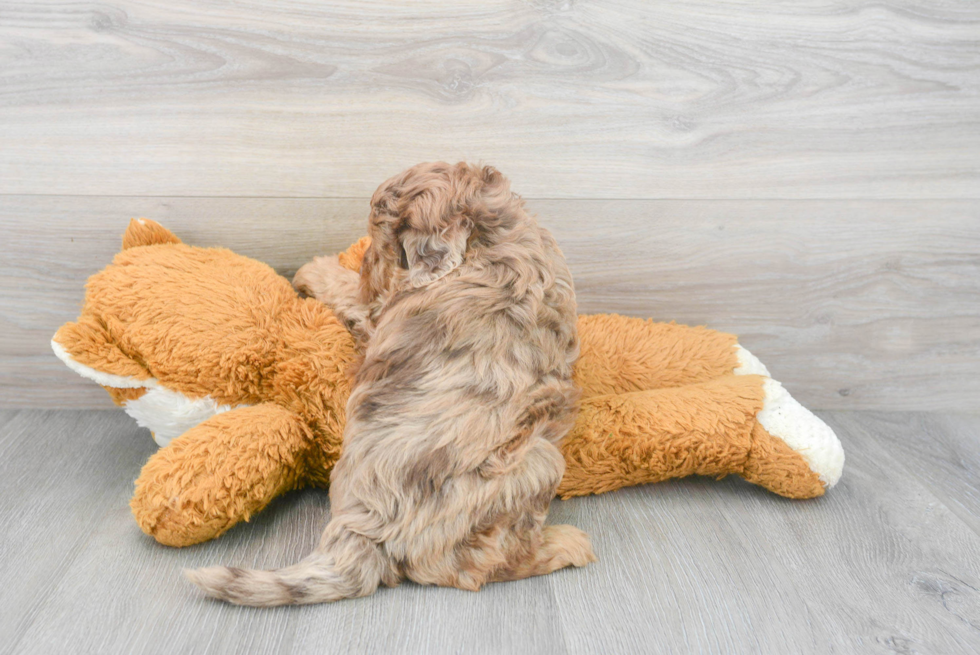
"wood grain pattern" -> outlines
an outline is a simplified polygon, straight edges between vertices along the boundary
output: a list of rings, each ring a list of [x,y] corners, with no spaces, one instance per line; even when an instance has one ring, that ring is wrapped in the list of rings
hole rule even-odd
[[[940,409],[975,410],[980,388],[980,201],[602,201],[530,200],[529,207],[559,238],[576,279],[581,312],[614,312],[709,326],[735,333],[801,401],[815,408]],[[0,253],[0,406],[109,407],[103,390],[75,376],[51,355],[48,341],[59,325],[78,316],[85,279],[112,260],[129,217],[143,215],[159,220],[193,245],[222,245],[267,262],[287,276],[315,255],[338,251],[363,234],[366,199],[266,199],[109,198],[13,196],[0,203],[0,220],[9,244]]]
[[[888,0],[870,5],[859,0],[774,2],[506,0],[425,1],[399,5],[358,0],[153,3],[113,0],[96,4],[58,1],[0,3],[0,194],[41,194],[348,197],[369,195],[378,182],[410,164],[431,159],[483,159],[514,176],[527,196],[610,198],[980,198],[980,5],[971,1]]]
[[[877,413],[862,413],[860,417],[850,417],[845,428],[857,437],[869,437],[879,445],[882,457],[899,464],[921,484],[928,486],[933,494],[960,519],[980,536],[980,416],[951,414],[929,415]]]
[[[334,652],[383,653],[676,653],[789,652],[802,654],[895,652],[966,653],[980,648],[980,532],[962,510],[975,504],[979,416],[901,413],[833,412],[821,414],[838,432],[849,455],[843,479],[826,497],[812,501],[788,501],[737,480],[686,479],[552,504],[551,522],[571,522],[591,532],[600,561],[589,567],[513,583],[490,585],[478,594],[406,584],[366,598],[320,606],[263,610],[235,608],[202,599],[180,576],[180,568],[220,563],[273,567],[294,561],[312,548],[328,514],[325,491],[294,492],[215,542],[180,550],[160,547],[140,533],[126,506],[139,463],[155,449],[148,435],[119,412],[25,411],[10,413],[0,431],[0,635],[0,653],[209,653],[273,652],[291,654]],[[909,457],[909,439],[925,457]]]
[[[0,409],[0,430],[18,414],[20,410],[14,409]]]
[[[133,476],[151,450],[145,440],[133,438],[136,431],[131,420],[117,412],[101,412],[90,414],[19,412],[0,432],[0,581],[0,633],[5,637],[0,648],[9,649],[25,633],[86,544],[104,525],[124,516],[126,494],[131,493]]]

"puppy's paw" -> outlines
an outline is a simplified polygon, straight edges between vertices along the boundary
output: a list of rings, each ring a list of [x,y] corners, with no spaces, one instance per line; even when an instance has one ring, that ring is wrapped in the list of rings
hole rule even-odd
[[[295,289],[322,302],[329,304],[337,299],[338,295],[342,293],[346,295],[350,294],[351,277],[354,273],[341,265],[337,256],[326,256],[316,258],[299,269],[293,278],[292,283]]]
[[[581,567],[598,560],[592,549],[590,537],[583,531],[571,525],[551,525],[544,528],[545,547],[553,551],[561,562],[561,566],[569,566]]]

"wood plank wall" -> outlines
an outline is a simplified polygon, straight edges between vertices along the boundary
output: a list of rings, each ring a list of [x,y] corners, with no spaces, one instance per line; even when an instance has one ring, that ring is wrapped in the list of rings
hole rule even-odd
[[[801,400],[818,409],[978,409],[980,390],[980,5],[974,2],[885,1],[701,2],[618,1],[438,2],[107,2],[0,3],[0,407],[105,407],[104,392],[69,373],[48,351],[50,334],[77,314],[85,278],[110,261],[128,217],[144,215],[165,223],[191,244],[228,246],[289,273],[314,254],[340,249],[362,233],[367,198],[378,183],[407,165],[426,160],[481,160],[498,166],[563,244],[577,279],[582,311],[611,311],[702,324],[735,332]]]

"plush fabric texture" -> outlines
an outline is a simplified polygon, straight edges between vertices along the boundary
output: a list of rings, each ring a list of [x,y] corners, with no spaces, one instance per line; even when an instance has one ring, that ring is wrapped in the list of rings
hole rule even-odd
[[[261,510],[280,493],[305,486],[325,487],[341,449],[351,368],[359,360],[352,337],[326,306],[298,296],[287,281],[266,265],[224,249],[190,247],[152,220],[132,220],[117,257],[87,282],[85,304],[78,320],[61,327],[51,342],[56,354],[72,369],[104,386],[112,397],[165,445],[143,467],[130,505],[141,528],[164,545],[185,546],[213,538]],[[769,402],[763,375],[740,375],[736,337],[707,329],[611,315],[580,316],[581,353],[574,378],[584,393],[576,425],[562,444],[567,468],[558,493],[565,498],[694,474],[721,477],[733,473],[788,498],[811,498],[821,495],[839,479],[844,454],[830,429],[802,407],[778,423],[784,438],[768,433],[758,418]],[[369,240],[363,238],[339,257],[343,265],[356,270]],[[807,435],[820,433],[822,440],[811,453]]]

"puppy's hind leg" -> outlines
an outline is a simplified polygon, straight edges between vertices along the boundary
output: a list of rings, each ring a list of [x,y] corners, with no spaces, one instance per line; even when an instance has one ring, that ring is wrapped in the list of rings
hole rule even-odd
[[[530,558],[516,565],[497,572],[492,576],[491,581],[506,581],[547,574],[568,566],[582,567],[598,560],[593,552],[589,536],[581,530],[571,525],[548,525],[542,529],[542,540],[540,545]]]
[[[520,471],[515,472],[515,488],[524,490],[527,495],[524,516],[513,523],[497,542],[508,564],[495,570],[489,577],[489,581],[506,581],[547,574],[568,566],[581,567],[596,560],[589,537],[585,532],[571,525],[544,525],[549,505],[564,471],[564,461],[558,447],[547,441],[539,439],[526,454]]]

